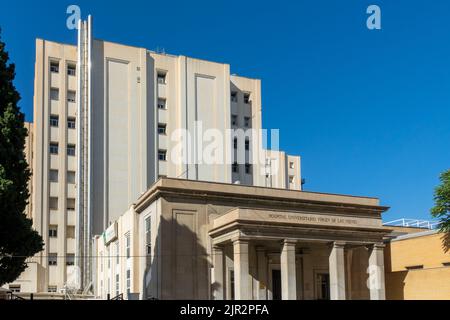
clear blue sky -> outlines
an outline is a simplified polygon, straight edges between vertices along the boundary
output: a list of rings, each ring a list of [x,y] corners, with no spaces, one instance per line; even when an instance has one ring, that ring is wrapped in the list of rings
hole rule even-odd
[[[166,52],[230,63],[232,73],[263,79],[263,127],[279,128],[281,136],[280,148],[302,156],[302,173],[306,180],[305,190],[381,197],[382,204],[392,207],[383,218],[389,220],[400,217],[429,218],[429,210],[432,205],[433,188],[437,185],[439,173],[450,167],[450,1],[442,0],[425,1],[401,0],[391,1],[339,0],[279,1],[264,3],[260,1],[120,1],[73,1],[15,1],[2,4],[0,19],[3,39],[17,68],[16,86],[22,95],[21,106],[28,120],[32,120],[35,37],[75,44],[76,34],[65,27],[67,5],[76,3],[81,6],[83,18],[89,13],[94,16],[94,34],[96,38],[154,49],[163,47]],[[371,31],[366,28],[366,8],[371,4],[380,5],[382,13],[382,31]]]

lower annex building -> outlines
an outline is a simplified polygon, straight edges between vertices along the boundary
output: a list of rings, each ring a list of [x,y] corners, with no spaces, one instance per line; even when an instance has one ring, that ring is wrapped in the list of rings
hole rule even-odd
[[[382,226],[381,215],[387,208],[379,205],[379,199],[251,186],[161,178],[100,236],[95,237],[94,248],[96,259],[94,264],[95,284],[95,295],[101,298],[114,297],[122,294],[129,298],[154,299],[385,299],[383,240],[391,230]]]

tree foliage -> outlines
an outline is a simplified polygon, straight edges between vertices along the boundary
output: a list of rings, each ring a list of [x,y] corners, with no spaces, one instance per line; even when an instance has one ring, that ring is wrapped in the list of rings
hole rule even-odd
[[[450,169],[441,174],[440,177],[441,184],[435,188],[434,196],[435,206],[431,209],[431,213],[433,217],[438,218],[440,223],[440,232],[444,233],[443,240],[446,251],[450,250]]]
[[[32,221],[26,217],[25,210],[29,196],[27,183],[30,178],[30,171],[25,158],[24,147],[27,131],[24,125],[24,115],[17,106],[20,96],[13,84],[15,73],[15,65],[9,62],[9,56],[5,49],[5,45],[0,36],[0,286],[6,283],[14,281],[26,268],[25,260],[43,249],[42,237],[32,228]]]

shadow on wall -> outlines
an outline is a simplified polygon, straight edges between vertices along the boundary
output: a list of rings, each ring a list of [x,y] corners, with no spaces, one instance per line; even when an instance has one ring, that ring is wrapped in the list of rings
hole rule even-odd
[[[210,264],[208,260],[208,254],[206,250],[202,245],[195,231],[197,212],[183,211],[178,212],[174,209],[173,214],[173,219],[167,220],[161,216],[161,220],[155,242],[152,246],[151,250],[152,258],[147,265],[144,273],[143,286],[143,299],[210,299]]]
[[[450,251],[450,232],[448,232],[443,234],[441,240],[442,238],[442,247],[445,253],[446,253]]]

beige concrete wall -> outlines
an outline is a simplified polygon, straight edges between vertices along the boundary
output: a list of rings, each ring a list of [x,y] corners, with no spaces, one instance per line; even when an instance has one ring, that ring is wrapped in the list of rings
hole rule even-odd
[[[431,269],[417,270],[390,272],[386,274],[386,298],[392,300],[450,300],[450,267],[440,267]]]
[[[450,299],[450,268],[448,264],[450,261],[450,252],[445,252],[442,243],[442,235],[438,233],[423,235],[417,234],[410,238],[399,240],[394,240],[389,243],[385,250],[386,280],[386,289],[387,299]],[[420,269],[408,270],[408,267],[416,267],[418,266],[424,266]]]
[[[389,245],[390,257],[390,272],[403,271],[412,266],[423,265],[423,269],[443,267],[443,263],[450,263],[450,252],[445,252],[443,248],[442,239],[442,235],[437,233],[429,235],[396,241],[392,241]]]
[[[66,257],[68,253],[75,254],[74,249],[68,250],[68,240],[66,234],[66,228],[68,224],[67,200],[74,185],[67,185],[67,171],[76,171],[76,162],[75,157],[67,155],[67,144],[76,144],[74,136],[67,133],[73,130],[67,127],[67,120],[69,116],[75,117],[75,108],[74,103],[67,100],[67,91],[76,91],[76,81],[72,80],[76,77],[67,75],[67,65],[76,63],[76,47],[64,45],[58,43],[37,39],[36,46],[35,80],[34,99],[34,125],[33,144],[34,154],[32,167],[33,171],[33,192],[32,197],[33,209],[32,214],[35,228],[43,237],[45,244],[44,250],[37,255],[39,263],[44,267],[46,284],[42,290],[47,291],[47,285],[56,286],[61,289],[67,277],[66,268]],[[51,223],[58,226],[58,237],[50,240],[48,236],[48,228]],[[48,253],[54,253],[58,255],[57,266],[48,266]],[[58,182],[49,182],[49,169],[58,170]],[[58,155],[50,155],[49,146],[51,142],[58,142]],[[51,127],[49,123],[50,115],[57,115],[59,119],[58,127]],[[50,196],[58,198],[58,209],[50,209],[49,203]],[[59,62],[59,73],[50,72],[50,61]],[[59,90],[59,100],[52,100],[49,95],[52,88]]]

